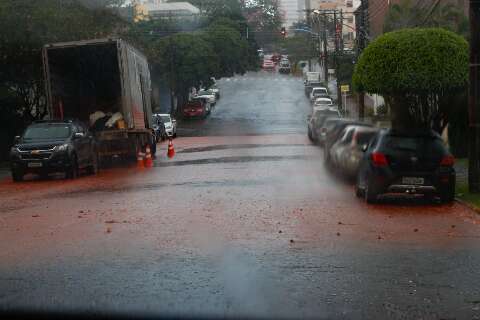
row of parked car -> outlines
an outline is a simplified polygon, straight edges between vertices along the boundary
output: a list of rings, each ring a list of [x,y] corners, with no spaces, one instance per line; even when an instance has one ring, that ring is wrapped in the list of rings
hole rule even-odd
[[[193,96],[182,108],[183,116],[186,118],[205,118],[210,115],[212,110],[215,106],[217,102],[220,98],[220,91],[218,87],[214,81],[214,84],[207,89],[201,89],[193,95]]]
[[[342,173],[355,180],[355,192],[358,197],[362,197],[369,203],[375,203],[382,195],[395,194],[422,195],[429,198],[439,197],[442,202],[450,202],[454,200],[456,179],[454,165],[454,160],[442,138],[432,130],[399,130],[376,127],[372,124],[353,119],[344,118],[335,106],[321,106],[314,104],[312,108],[312,113],[308,118],[308,138],[324,148],[324,161],[327,167]],[[314,86],[310,92],[314,92]]]
[[[220,91],[216,84],[215,80],[213,85],[206,89],[200,89],[194,94],[192,96],[189,101],[182,106],[182,111],[184,118],[206,118],[211,112],[220,97]],[[170,114],[161,114],[157,113],[153,115],[154,132],[155,131],[157,141],[163,141],[167,139],[175,138],[177,135],[177,120],[173,118]]]

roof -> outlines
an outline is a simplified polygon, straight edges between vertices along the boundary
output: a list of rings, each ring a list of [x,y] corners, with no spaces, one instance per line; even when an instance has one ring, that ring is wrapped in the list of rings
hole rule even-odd
[[[198,8],[187,2],[172,2],[170,3],[146,3],[143,5],[150,15],[154,15],[160,13],[177,13],[198,14],[201,12]]]

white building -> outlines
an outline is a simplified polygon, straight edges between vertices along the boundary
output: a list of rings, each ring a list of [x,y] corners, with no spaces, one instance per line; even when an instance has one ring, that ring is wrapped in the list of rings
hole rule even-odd
[[[192,5],[188,2],[170,2],[168,3],[163,0],[149,0],[142,3],[137,2],[135,5],[135,19],[136,21],[148,19],[170,18],[177,17],[192,17],[200,14],[200,10],[196,7]]]
[[[305,19],[305,11],[306,0],[279,0],[279,8],[283,18],[283,25],[288,28],[297,22]]]

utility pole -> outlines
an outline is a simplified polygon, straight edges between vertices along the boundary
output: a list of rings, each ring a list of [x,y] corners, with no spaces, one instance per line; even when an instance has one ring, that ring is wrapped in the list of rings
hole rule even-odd
[[[357,56],[356,60],[358,64],[358,62],[362,51],[366,48],[368,39],[367,34],[368,36],[369,24],[368,9],[369,7],[368,0],[361,0],[361,3],[359,13],[359,22],[357,25]],[[358,93],[358,113],[359,119],[363,120],[365,115],[365,92],[362,91]]]
[[[339,90],[340,86],[339,79],[338,74],[339,76],[338,69],[339,67],[338,58],[340,43],[339,25],[337,13],[337,9],[333,12],[334,18],[334,24],[333,22],[334,28],[335,49],[334,54],[334,62],[335,76],[337,84],[337,104],[342,107],[344,113],[346,112],[344,103],[343,103],[341,90]]]
[[[480,160],[479,156],[480,150],[480,129],[479,125],[480,107],[480,1],[476,0],[470,0],[470,5],[469,9],[470,13],[470,72],[469,95],[469,132],[468,136],[469,146],[469,163],[468,174],[469,192],[476,193],[480,192]]]
[[[309,0],[305,0],[305,3],[307,23],[308,29],[313,30],[312,18],[310,15],[310,2]],[[309,47],[311,51],[310,53],[315,52],[313,49],[312,38],[310,35],[308,38],[308,47]],[[308,58],[308,71],[312,72],[312,64],[311,53],[310,56]]]
[[[323,29],[323,48],[324,68],[324,79],[327,85],[328,85],[328,57],[327,28],[327,16],[325,12],[323,15],[324,22]]]

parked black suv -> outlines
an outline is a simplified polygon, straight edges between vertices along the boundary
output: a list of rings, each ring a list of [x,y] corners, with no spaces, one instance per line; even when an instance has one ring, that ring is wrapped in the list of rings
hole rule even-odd
[[[65,172],[67,178],[73,179],[77,177],[79,169],[85,168],[92,174],[96,174],[98,167],[98,160],[95,143],[95,139],[86,126],[79,122],[71,121],[41,121],[34,123],[26,128],[22,136],[16,138],[16,143],[11,149],[10,156],[12,177],[14,181],[21,181],[26,173],[35,173],[45,177],[51,172]]]
[[[444,203],[454,201],[456,179],[454,166],[454,159],[438,134],[432,131],[400,132],[390,129],[385,129],[377,133],[368,146],[365,146],[365,153],[360,165],[356,186],[356,196],[365,197],[367,202],[371,203],[376,201],[379,195],[389,193],[422,194],[429,196],[438,195]]]

